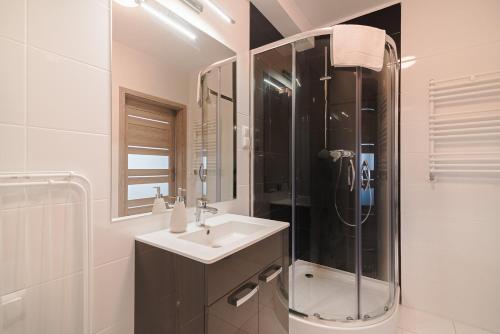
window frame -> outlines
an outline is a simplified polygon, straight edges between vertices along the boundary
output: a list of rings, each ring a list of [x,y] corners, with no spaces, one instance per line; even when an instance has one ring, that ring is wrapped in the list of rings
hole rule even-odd
[[[123,87],[119,87],[119,135],[118,144],[119,148],[118,171],[118,216],[120,217],[149,212],[149,209],[144,212],[137,210],[133,212],[129,212],[128,205],[128,159],[127,132],[127,126],[128,122],[127,115],[127,98],[139,100],[149,104],[158,106],[175,112],[174,143],[174,166],[168,166],[174,169],[174,188],[168,190],[175,193],[177,188],[186,188],[187,172],[187,147],[186,143],[187,139],[187,109],[186,105]],[[146,205],[152,204],[152,197],[135,201],[141,201]],[[164,199],[167,200],[172,196],[163,195]],[[156,184],[152,183],[152,187]]]

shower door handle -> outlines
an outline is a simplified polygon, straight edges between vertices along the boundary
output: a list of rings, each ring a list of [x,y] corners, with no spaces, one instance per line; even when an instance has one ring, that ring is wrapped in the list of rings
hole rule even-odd
[[[354,188],[355,184],[354,179],[355,181],[355,175],[356,173],[353,161],[353,159],[349,159],[348,179],[348,184],[350,187],[350,192],[352,192]]]
[[[370,187],[371,177],[371,170],[369,164],[367,160],[364,160],[362,164],[361,171],[361,187],[365,190]]]

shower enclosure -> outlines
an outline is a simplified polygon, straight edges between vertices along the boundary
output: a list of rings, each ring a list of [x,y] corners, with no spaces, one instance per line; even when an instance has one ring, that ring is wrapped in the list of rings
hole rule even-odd
[[[359,67],[336,68],[330,65],[330,28],[322,28],[295,36],[252,50],[252,123],[253,132],[252,169],[252,215],[290,222],[290,274],[289,304],[291,314],[311,320],[335,324],[347,322],[365,321],[389,314],[398,301],[398,87],[399,66],[396,48],[391,38],[387,36],[383,69],[379,72]]]

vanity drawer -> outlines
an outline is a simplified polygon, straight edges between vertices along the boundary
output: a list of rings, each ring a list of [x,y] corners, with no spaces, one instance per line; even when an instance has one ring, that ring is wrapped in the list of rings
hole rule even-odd
[[[283,249],[283,230],[255,244],[217,262],[206,266],[207,292],[207,304],[210,305],[246,280],[259,272],[264,268],[282,256]]]
[[[266,268],[258,275],[259,283],[259,334],[288,333],[289,314],[288,299],[288,265],[287,261],[284,257],[277,260]]]
[[[207,329],[206,334],[233,334],[240,333],[255,334],[259,333],[259,285],[258,276],[255,275],[227,294],[210,306],[206,308]]]

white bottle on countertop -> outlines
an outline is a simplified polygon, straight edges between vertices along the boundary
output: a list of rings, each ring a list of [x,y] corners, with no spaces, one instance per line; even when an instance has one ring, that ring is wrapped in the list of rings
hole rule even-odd
[[[178,189],[177,195],[176,199],[171,216],[170,223],[170,232],[175,233],[181,233],[186,231],[187,223],[187,218],[185,202],[184,198],[182,195],[183,190],[185,189],[179,188]]]
[[[167,210],[166,204],[160,192],[160,187],[158,187],[160,186],[152,187],[156,189],[156,193],[154,202],[152,210],[153,215],[154,214],[158,214],[166,212]]]

